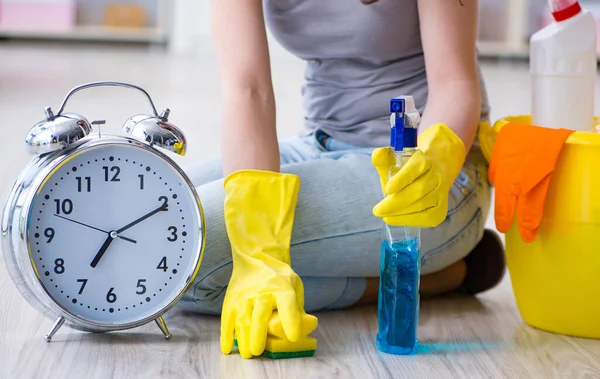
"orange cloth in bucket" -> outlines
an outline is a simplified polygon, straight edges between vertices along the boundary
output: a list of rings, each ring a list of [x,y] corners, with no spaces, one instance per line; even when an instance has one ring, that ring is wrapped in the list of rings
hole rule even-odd
[[[545,199],[552,174],[565,141],[574,130],[560,129],[553,129],[518,123],[509,123],[502,128],[497,137],[492,155],[488,173],[490,182],[495,185],[495,218],[496,226],[500,232],[507,233],[511,226],[517,209],[518,209],[518,231],[525,242],[532,242],[536,237],[543,215]]]

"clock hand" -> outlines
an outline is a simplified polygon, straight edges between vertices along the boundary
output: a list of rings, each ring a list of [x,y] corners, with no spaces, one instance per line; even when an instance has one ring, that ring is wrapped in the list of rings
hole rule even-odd
[[[95,227],[66,217],[58,215],[59,214],[54,214],[54,216],[55,216],[68,221],[84,226],[104,233],[109,234],[109,232]],[[137,241],[123,236],[121,236],[119,234],[118,238],[120,238],[126,241],[133,243],[137,243]]]
[[[126,241],[136,244],[137,242],[137,241],[120,235],[117,236],[117,237]]]
[[[159,212],[163,211],[167,211],[168,207],[168,203],[164,203],[164,204],[145,215],[139,218],[125,226],[117,230],[116,233],[118,234],[134,226]]]
[[[113,232],[110,232],[112,233],[108,233],[108,237],[107,238],[92,261],[90,265],[93,268],[95,268],[106,251],[116,236],[112,237],[117,233]]]
[[[65,220],[78,224],[104,233],[108,233],[108,232],[103,230],[81,222],[73,220],[63,216],[57,215],[59,214],[54,214],[54,216],[58,217]]]

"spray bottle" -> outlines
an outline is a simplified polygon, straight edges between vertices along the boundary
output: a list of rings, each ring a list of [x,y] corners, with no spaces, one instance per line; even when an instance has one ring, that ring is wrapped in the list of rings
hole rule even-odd
[[[420,296],[420,229],[403,226],[398,227],[384,224],[381,248],[380,277],[378,304],[378,324],[377,345],[379,350],[390,354],[406,355],[415,353],[417,345],[417,330]],[[391,119],[391,146],[394,152],[395,162],[389,173],[390,177],[397,173],[416,150],[417,142],[417,127],[421,117],[415,106],[413,98],[409,96],[404,96],[392,99],[390,103]]]
[[[534,125],[552,128],[563,128],[590,132],[594,132],[594,87],[597,63],[596,42],[596,26],[593,15],[582,8],[577,0],[548,0],[555,21],[532,36],[530,42],[530,69],[532,77],[532,121]]]

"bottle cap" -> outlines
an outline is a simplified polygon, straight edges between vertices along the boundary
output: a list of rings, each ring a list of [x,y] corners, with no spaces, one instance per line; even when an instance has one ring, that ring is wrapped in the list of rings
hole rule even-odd
[[[553,17],[558,22],[564,21],[573,17],[581,12],[582,8],[577,0],[548,0]]]

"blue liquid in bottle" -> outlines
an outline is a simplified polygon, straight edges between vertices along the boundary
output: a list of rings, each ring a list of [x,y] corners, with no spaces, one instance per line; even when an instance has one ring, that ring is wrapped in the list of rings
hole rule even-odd
[[[391,243],[387,240],[382,242],[381,251],[380,293],[378,303],[378,328],[377,343],[378,349],[386,353],[407,355],[415,353],[417,342],[417,330],[419,307],[420,262],[419,253],[419,237]]]

